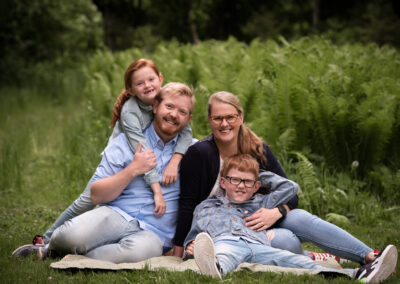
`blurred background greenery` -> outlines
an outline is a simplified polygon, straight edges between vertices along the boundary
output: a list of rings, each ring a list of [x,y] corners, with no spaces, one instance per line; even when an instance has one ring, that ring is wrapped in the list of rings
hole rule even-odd
[[[34,62],[49,60],[53,61],[65,57],[72,59],[97,49],[106,48],[113,51],[136,47],[152,52],[160,41],[176,40],[182,43],[195,43],[210,39],[225,40],[232,36],[238,40],[248,43],[255,38],[262,40],[271,39],[276,40],[280,35],[289,40],[312,35],[321,35],[337,44],[350,43],[365,43],[374,42],[381,46],[387,44],[396,47],[400,47],[400,2],[396,0],[357,0],[347,1],[343,0],[331,1],[309,0],[304,1],[294,0],[279,1],[267,0],[173,0],[169,1],[157,0],[73,0],[69,1],[55,0],[5,0],[0,3],[0,66],[1,82],[16,83],[22,81],[20,68]]]

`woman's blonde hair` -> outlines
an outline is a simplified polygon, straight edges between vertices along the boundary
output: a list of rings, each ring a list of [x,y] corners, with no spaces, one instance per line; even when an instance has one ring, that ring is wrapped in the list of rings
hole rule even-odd
[[[239,129],[238,140],[238,150],[240,154],[250,154],[265,166],[267,162],[266,158],[264,154],[263,142],[261,138],[259,137],[245,125],[244,121]],[[208,103],[208,116],[211,117],[212,107],[213,103],[218,102],[228,104],[232,106],[237,110],[239,115],[244,115],[242,106],[237,96],[231,93],[223,91],[215,93],[209,98]]]
[[[116,123],[120,118],[121,111],[124,104],[131,96],[134,96],[131,89],[132,83],[132,77],[133,73],[140,69],[144,67],[151,67],[159,78],[161,74],[159,71],[157,66],[154,61],[148,59],[140,58],[129,65],[129,66],[125,72],[124,78],[125,88],[119,95],[115,103],[113,110],[112,122],[110,128],[114,127]]]

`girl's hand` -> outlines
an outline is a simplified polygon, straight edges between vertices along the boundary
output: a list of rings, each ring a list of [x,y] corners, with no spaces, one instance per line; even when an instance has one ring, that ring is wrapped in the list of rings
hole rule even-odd
[[[250,229],[260,231],[266,230],[282,217],[282,215],[279,211],[278,208],[269,209],[263,208],[261,208],[255,212],[250,216],[245,218],[246,224],[244,224],[248,227],[251,226]]]
[[[173,183],[176,182],[178,174],[178,167],[175,165],[171,163],[169,163],[166,168],[163,175],[162,181],[162,185],[167,186],[168,186]]]
[[[163,197],[161,193],[159,194],[154,194],[155,209],[153,210],[156,217],[160,217],[164,215],[166,211],[166,204]]]
[[[186,250],[185,251],[187,255],[194,255],[194,244],[195,242],[194,241],[190,242],[186,247]]]
[[[178,168],[181,160],[182,160],[183,155],[178,153],[174,153],[169,162],[163,174],[162,182],[162,185],[167,186],[177,181],[178,172]]]

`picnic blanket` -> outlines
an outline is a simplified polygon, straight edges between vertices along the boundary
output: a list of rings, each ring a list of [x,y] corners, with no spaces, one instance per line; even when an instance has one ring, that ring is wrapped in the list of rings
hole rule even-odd
[[[59,261],[51,263],[50,266],[55,269],[85,269],[108,270],[121,270],[142,269],[146,268],[149,270],[165,269],[171,271],[180,271],[191,270],[200,273],[200,272],[194,259],[191,259],[184,261],[180,258],[171,256],[166,256],[156,257],[143,261],[135,263],[124,263],[116,264],[111,262],[93,259],[80,255],[67,255]],[[317,274],[322,271],[303,269],[290,268],[250,263],[243,263],[235,270],[246,270],[254,272],[272,272],[283,273],[306,274]],[[323,266],[339,269],[343,269],[336,261],[332,260],[317,262]]]

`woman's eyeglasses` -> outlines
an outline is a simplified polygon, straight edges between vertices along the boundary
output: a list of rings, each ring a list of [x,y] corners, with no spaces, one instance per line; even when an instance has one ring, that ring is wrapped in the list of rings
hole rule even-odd
[[[224,119],[228,122],[227,123],[231,124],[236,122],[238,117],[239,117],[239,114],[229,114],[231,115],[221,116],[210,116],[211,120],[214,124],[220,124],[222,123]]]
[[[254,186],[257,181],[256,180],[242,179],[237,177],[225,176],[226,180],[227,178],[231,184],[234,185],[238,186],[242,181],[244,185],[244,186],[248,188],[252,188]]]

